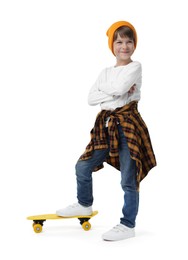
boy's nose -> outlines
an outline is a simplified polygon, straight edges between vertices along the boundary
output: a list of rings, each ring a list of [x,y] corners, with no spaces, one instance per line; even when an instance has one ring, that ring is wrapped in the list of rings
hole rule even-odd
[[[127,44],[125,42],[122,44],[122,48],[126,49],[127,48]]]

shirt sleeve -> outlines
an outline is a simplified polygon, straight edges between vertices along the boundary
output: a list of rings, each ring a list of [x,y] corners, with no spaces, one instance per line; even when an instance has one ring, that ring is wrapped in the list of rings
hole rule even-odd
[[[130,64],[130,66],[121,72],[121,73],[118,77],[113,79],[113,80],[105,82],[104,81],[99,84],[98,89],[108,95],[113,96],[120,96],[128,92],[133,85],[136,84],[137,80],[141,77],[141,64],[138,62],[133,63],[135,64]]]
[[[92,106],[100,104],[107,101],[111,101],[113,100],[113,96],[103,92],[104,91],[99,90],[99,86],[101,83],[101,82],[103,75],[103,71],[102,71],[95,83],[92,87],[89,92],[88,99],[88,104]]]

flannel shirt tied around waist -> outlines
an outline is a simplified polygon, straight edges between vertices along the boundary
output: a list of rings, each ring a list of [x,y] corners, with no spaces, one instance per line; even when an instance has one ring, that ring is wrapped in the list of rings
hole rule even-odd
[[[143,180],[150,170],[156,165],[156,161],[147,127],[137,109],[138,101],[133,101],[129,103],[129,104],[111,111],[107,110],[103,110],[98,114],[95,122],[94,127],[91,131],[91,139],[84,152],[78,160],[86,160],[92,157],[93,151],[99,149],[109,149],[109,153],[105,161],[107,163],[114,167],[118,170],[120,170],[119,156],[118,147],[118,130],[117,125],[120,124],[122,128],[127,141],[128,146],[130,151],[130,155],[132,159],[136,161],[137,171],[137,181],[138,187],[141,180]],[[103,168],[103,164],[97,166],[93,171],[96,171]],[[106,128],[106,119],[110,119],[108,123],[108,128]]]

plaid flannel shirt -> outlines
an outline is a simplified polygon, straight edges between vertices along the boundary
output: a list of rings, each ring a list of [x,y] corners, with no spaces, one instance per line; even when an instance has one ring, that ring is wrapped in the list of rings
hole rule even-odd
[[[156,165],[156,161],[147,127],[137,109],[137,101],[133,101],[130,103],[120,108],[118,108],[113,111],[103,110],[98,114],[95,122],[94,127],[91,131],[91,139],[84,152],[78,160],[86,160],[91,158],[93,151],[97,149],[109,149],[109,154],[106,159],[105,162],[109,164],[119,170],[120,170],[119,156],[118,147],[118,131],[117,124],[121,125],[129,147],[131,158],[136,161],[137,171],[137,179],[138,187],[141,180],[143,180],[150,170]],[[96,171],[104,167],[102,163],[93,170]],[[110,119],[108,123],[108,128],[106,128],[106,119]]]

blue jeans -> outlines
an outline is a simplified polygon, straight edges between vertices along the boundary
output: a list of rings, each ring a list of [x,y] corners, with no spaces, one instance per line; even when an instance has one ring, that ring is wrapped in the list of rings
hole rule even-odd
[[[135,160],[131,159],[129,149],[127,143],[126,138],[120,125],[118,125],[119,141],[119,154],[121,177],[121,186],[124,192],[124,204],[122,209],[123,217],[119,219],[121,223],[131,228],[135,227],[135,222],[138,211],[139,201],[139,193],[137,190],[137,184],[136,179],[137,171],[136,164]],[[94,168],[104,162],[109,152],[109,149],[102,150],[94,150],[92,157],[87,160],[83,161],[79,160],[76,165],[77,189],[77,195],[78,201],[81,205],[86,206],[92,206],[93,202],[92,175]]]

